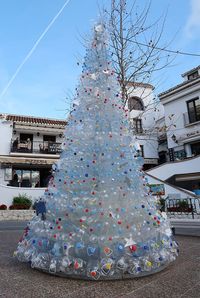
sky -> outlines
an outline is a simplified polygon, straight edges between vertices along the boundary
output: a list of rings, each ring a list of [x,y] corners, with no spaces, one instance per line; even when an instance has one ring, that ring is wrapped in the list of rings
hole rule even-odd
[[[66,0],[0,0],[0,113],[6,113],[63,119],[67,117],[70,103],[68,97],[73,98],[73,94],[81,72],[81,65],[77,65],[84,57],[85,50],[82,39],[89,34],[92,26],[99,15],[99,6],[109,7],[110,0],[70,0],[53,24],[31,53],[30,51],[38,40],[41,35],[66,2]],[[170,41],[169,49],[200,54],[200,0],[153,0],[149,14],[150,23],[167,12],[165,27],[162,36],[162,43],[166,44]],[[171,66],[156,73],[155,78],[157,86],[155,93],[162,92],[175,85],[182,82],[181,74],[194,67],[200,65],[200,57],[185,56],[177,55]],[[6,87],[18,68],[29,52],[30,55],[13,80],[4,93]],[[138,0],[139,5],[147,4],[150,0]]]

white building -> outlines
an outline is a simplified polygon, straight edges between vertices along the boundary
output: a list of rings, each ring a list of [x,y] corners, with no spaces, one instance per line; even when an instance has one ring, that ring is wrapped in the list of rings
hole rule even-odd
[[[129,116],[134,135],[136,136],[136,140],[141,147],[142,154],[144,158],[144,171],[155,166],[158,164],[158,147],[157,130],[155,130],[156,121],[163,116],[163,109],[161,104],[155,101],[153,90],[153,86],[149,84],[141,83],[129,83],[128,86],[130,95],[128,100],[127,107],[129,111]]]
[[[68,121],[27,116],[16,115],[0,114],[0,187],[1,199],[0,203],[11,204],[14,195],[25,193],[35,199],[42,195],[48,182],[52,165],[59,157],[60,147],[65,126]],[[163,134],[161,130],[158,141],[158,130],[154,127],[164,126],[163,112],[163,108],[161,104],[155,102],[153,94],[153,88],[150,84],[134,83],[129,86],[131,93],[127,106],[129,110],[129,117],[136,140],[141,146],[144,159],[144,170],[150,169],[158,164],[159,155],[158,154],[158,147],[161,152],[163,147],[166,152],[166,144],[160,144],[160,137],[162,140]],[[165,182],[170,177],[164,177],[160,180],[161,176],[149,172],[149,182],[154,184],[163,185],[165,189],[165,197],[170,193],[179,194],[182,198],[189,195],[179,188],[174,188]]]
[[[167,181],[175,185],[189,190],[200,189],[200,66],[199,66],[183,74],[184,81],[180,84],[160,94],[159,97],[161,102],[164,106],[165,114],[165,119],[168,153],[168,159],[171,161],[149,171],[148,173],[165,181]]]
[[[167,129],[167,137],[168,147],[171,152],[171,159],[181,159],[185,157],[191,157],[200,154],[200,66],[183,74],[184,82],[164,92],[159,95],[161,101],[164,106],[165,114],[165,121]]]
[[[168,161],[169,161],[168,147],[167,140],[166,127],[165,122],[165,118],[164,116],[162,117],[156,121],[157,136],[158,140],[158,155],[159,157],[158,164],[162,164]]]
[[[0,188],[1,196],[4,196],[4,200],[8,201],[10,205],[13,196],[19,193],[25,193],[34,197],[36,197],[44,192],[44,187],[46,187],[51,174],[51,168],[53,163],[59,158],[59,154],[61,150],[61,143],[66,121],[26,116],[4,114],[0,114]]]

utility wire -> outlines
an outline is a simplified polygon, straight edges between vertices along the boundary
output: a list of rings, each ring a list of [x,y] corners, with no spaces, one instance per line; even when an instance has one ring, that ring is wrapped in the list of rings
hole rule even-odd
[[[62,12],[67,5],[70,1],[71,0],[67,0],[64,4],[59,11],[51,21],[40,36],[33,46],[24,59],[18,67],[13,75],[10,79],[7,84],[3,90],[0,94],[0,98],[5,94],[10,86],[13,82],[20,71],[24,65],[27,61],[32,55],[41,41],[50,29]]]
[[[191,53],[187,52],[173,50],[162,48],[150,44],[140,43],[142,42],[131,41],[136,44],[137,44],[151,48],[158,50],[164,51],[170,53],[178,54],[182,55],[193,56],[200,57],[200,54]]]

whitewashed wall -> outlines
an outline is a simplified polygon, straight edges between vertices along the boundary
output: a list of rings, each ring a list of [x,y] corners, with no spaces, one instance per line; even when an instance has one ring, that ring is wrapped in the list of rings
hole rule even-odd
[[[1,185],[0,186],[0,206],[1,204],[5,204],[8,206],[12,205],[12,201],[14,196],[16,196],[20,194],[25,194],[30,197],[30,198],[33,202],[44,194],[45,188],[22,188],[12,187]],[[171,194],[176,194],[180,195],[181,198],[185,198],[190,196],[186,192],[179,190],[170,185],[160,181],[160,180],[150,177],[147,173],[148,183],[153,184],[164,184],[165,188],[165,197]]]
[[[10,151],[11,140],[12,136],[13,125],[11,121],[8,121],[0,120],[0,155],[9,155]]]
[[[200,96],[200,85],[194,88],[192,87],[178,93],[174,95],[171,95],[167,98],[163,98],[162,101],[164,105],[165,113],[165,121],[168,128],[167,136],[168,146],[170,148],[175,148],[175,150],[179,150],[183,149],[184,143],[189,142],[190,138],[186,135],[193,133],[195,138],[195,132],[199,131],[199,137],[197,136],[200,140],[200,123],[192,125],[185,127],[184,118],[184,113],[188,113],[187,106],[187,101],[195,98]],[[187,156],[190,157],[191,153],[190,149],[186,147]],[[176,136],[177,143],[172,139],[172,135]],[[182,141],[185,136],[186,141]]]
[[[152,135],[150,139],[149,137],[144,135],[140,138],[139,136],[137,140],[139,144],[144,146],[144,157],[147,158],[153,158],[157,159],[158,157],[158,142],[156,136],[154,136]]]
[[[147,171],[149,174],[162,180],[165,180],[174,175],[179,174],[199,173],[200,169],[200,156],[195,157],[197,158],[188,159],[181,161],[177,161],[172,163],[170,162],[165,163],[159,166],[154,168]]]
[[[30,198],[33,202],[40,197],[44,193],[45,189],[46,188],[22,188],[5,186],[0,184],[0,205],[3,204],[4,204],[8,206],[12,205],[12,201],[14,196],[18,196],[20,194],[25,194],[28,196],[30,196]]]
[[[129,114],[130,119],[136,118],[138,117],[142,119],[142,123],[143,129],[147,131],[147,133],[139,134],[137,136],[137,140],[139,144],[144,146],[144,158],[158,158],[158,146],[157,133],[155,129],[156,121],[164,116],[164,110],[163,105],[159,102],[155,102],[152,88],[148,87],[137,86],[136,88],[130,87],[129,92],[130,90],[130,97],[133,96],[139,97],[143,101],[144,111],[132,110]],[[127,106],[128,109],[128,103]]]
[[[3,184],[4,185],[5,184],[5,180],[4,180],[4,169],[3,169],[0,167],[0,184]],[[0,165],[1,166],[1,165]]]

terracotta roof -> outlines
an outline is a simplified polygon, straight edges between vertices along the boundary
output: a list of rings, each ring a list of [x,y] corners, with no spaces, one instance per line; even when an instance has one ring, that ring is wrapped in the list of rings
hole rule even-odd
[[[197,81],[197,83],[199,82],[198,78],[199,80],[200,76],[196,77],[196,78],[185,81],[167,90],[159,94],[158,96],[161,97],[167,94],[168,93],[169,93],[176,90],[177,89],[181,87],[182,87],[186,86],[187,88],[187,85],[192,85],[196,83]]]
[[[49,125],[54,125],[65,126],[67,123],[67,121],[63,120],[56,119],[44,118],[29,116],[18,115],[8,114],[0,114],[0,118],[2,119],[2,118],[9,121],[24,123],[40,124]]]

